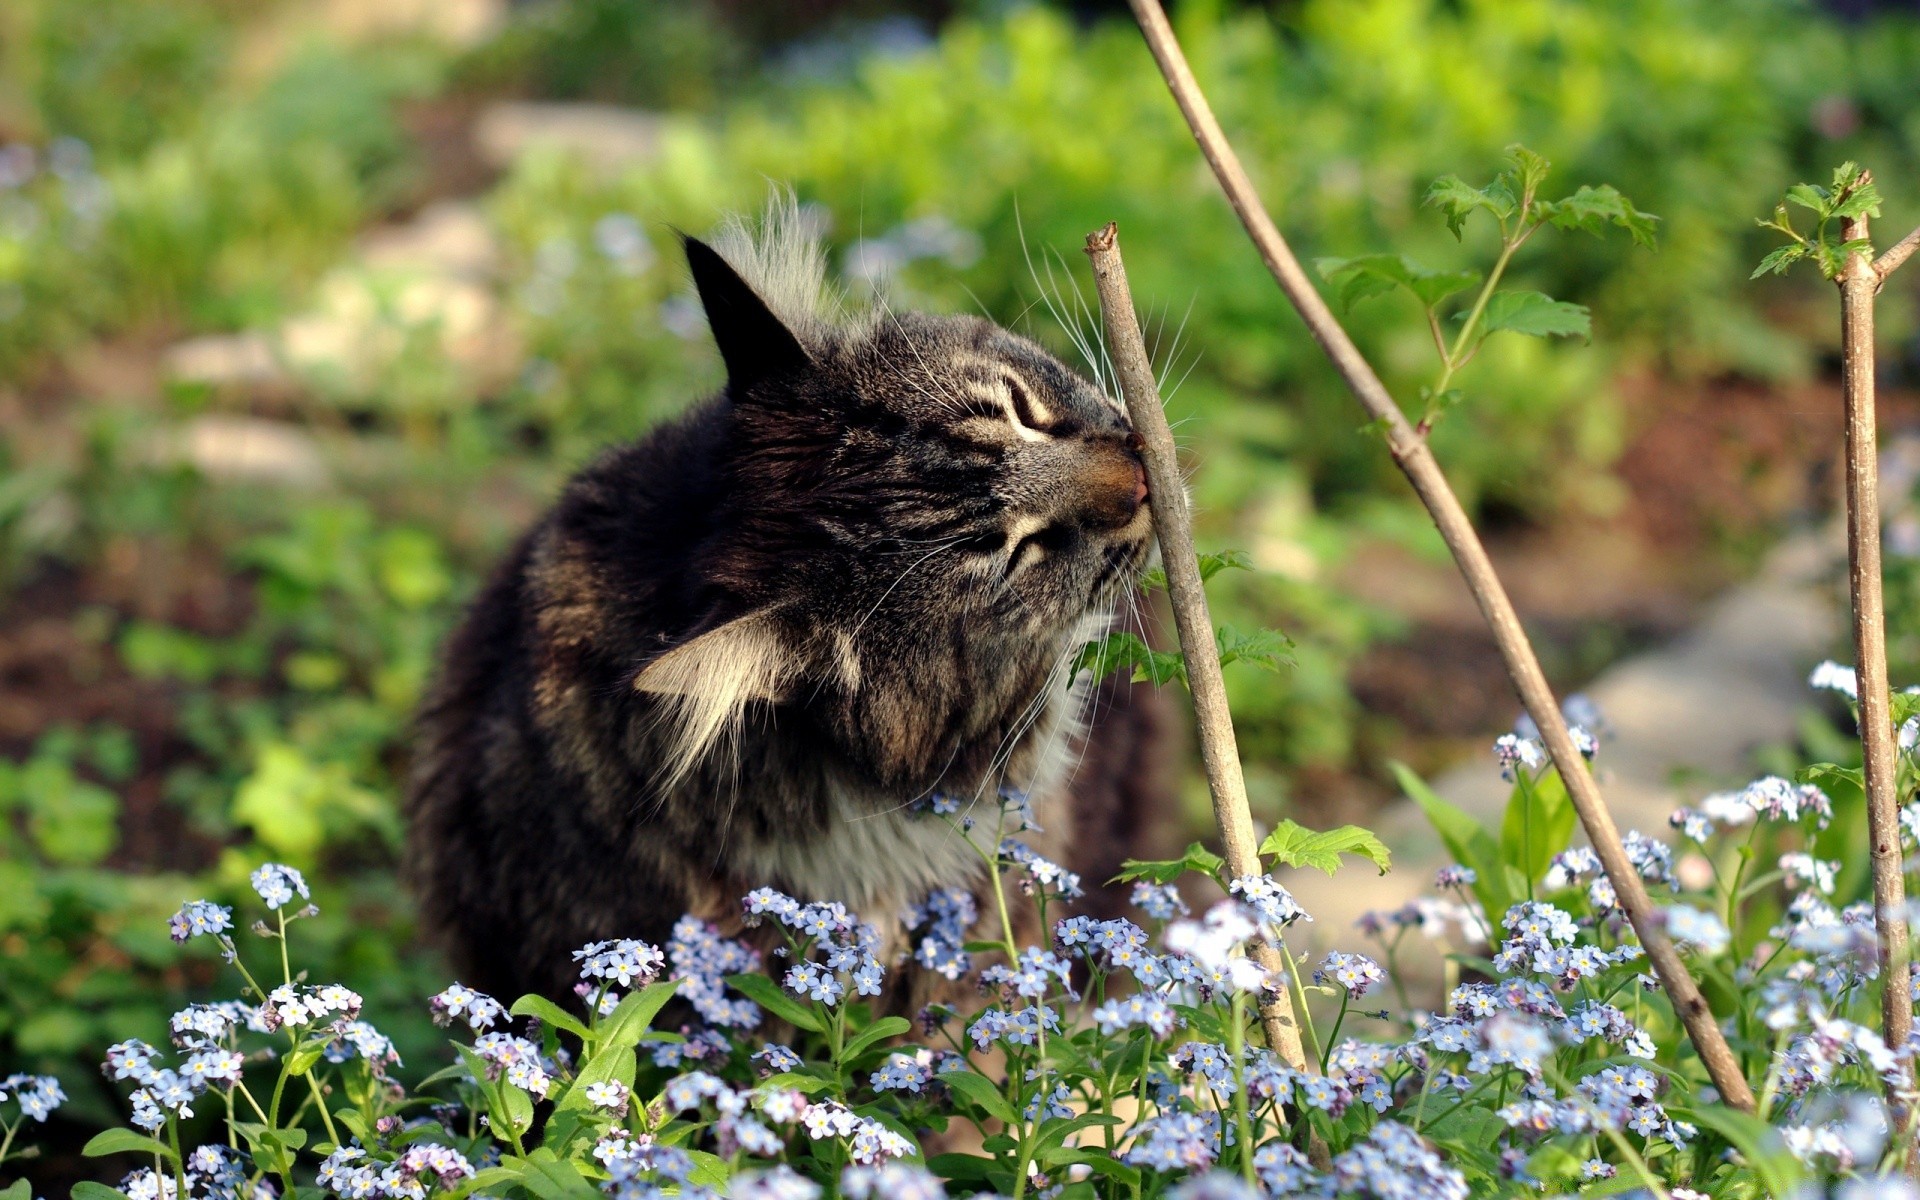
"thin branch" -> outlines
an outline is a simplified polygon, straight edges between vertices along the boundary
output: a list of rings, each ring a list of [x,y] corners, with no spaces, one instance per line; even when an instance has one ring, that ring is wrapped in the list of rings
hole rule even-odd
[[[1876,278],[1876,285],[1883,284],[1889,276],[1920,249],[1920,228],[1919,226],[1873,261],[1871,269]]]
[[[1899,795],[1887,665],[1882,584],[1875,399],[1874,302],[1882,277],[1864,253],[1853,253],[1840,276],[1843,344],[1843,391],[1846,415],[1846,510],[1860,736],[1862,744],[1876,929],[1881,957],[1883,1036],[1890,1047],[1905,1046],[1912,1025],[1912,995],[1899,816]],[[1869,221],[1864,215],[1842,221],[1842,240],[1869,239]],[[1900,1128],[1905,1122],[1899,1086],[1890,1086],[1888,1102],[1896,1108],[1889,1124]],[[1859,186],[1871,178],[1863,171]]]
[[[1196,715],[1200,749],[1230,875],[1236,878],[1263,874],[1211,620],[1193,542],[1191,518],[1172,435],[1140,331],[1119,249],[1116,227],[1111,223],[1087,237],[1086,250],[1092,264],[1103,321],[1117,380],[1142,448],[1152,501],[1150,507]],[[1270,1049],[1295,1070],[1309,1070],[1279,951],[1255,938],[1252,957],[1280,986],[1262,990],[1261,1014]]]
[[[1753,1094],[1707,1002],[1679,956],[1622,844],[1619,832],[1571,735],[1515,610],[1467,516],[1425,442],[1409,422],[1309,280],[1261,202],[1198,85],[1157,0],[1129,0],[1147,42],[1202,151],[1272,274],[1360,404],[1383,428],[1389,450],[1434,520],[1495,638],[1512,681],[1568,791],[1588,837],[1656,973],[1724,1104],[1750,1113],[1754,1108]]]

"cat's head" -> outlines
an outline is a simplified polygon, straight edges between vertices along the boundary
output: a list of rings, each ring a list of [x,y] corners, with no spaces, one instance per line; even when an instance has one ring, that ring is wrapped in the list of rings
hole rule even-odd
[[[1129,594],[1147,555],[1151,526],[1138,440],[1119,405],[1037,344],[981,318],[876,311],[849,319],[825,301],[823,256],[791,209],[775,210],[757,237],[733,227],[713,245],[687,238],[687,257],[729,378],[728,501],[694,570],[712,607],[700,625],[638,673],[636,688],[660,696],[677,727],[680,760],[707,753],[759,704],[801,705],[849,761],[886,787],[976,786],[1034,752],[1019,740],[1057,697],[1079,647]]]

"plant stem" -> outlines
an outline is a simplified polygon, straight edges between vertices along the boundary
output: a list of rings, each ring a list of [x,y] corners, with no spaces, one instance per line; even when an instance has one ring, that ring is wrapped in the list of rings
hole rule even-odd
[[[313,1070],[308,1071],[306,1079],[322,1123],[327,1133],[329,1141],[337,1148],[341,1145],[337,1130],[332,1122],[329,1110],[324,1098],[322,1087],[315,1078]]]
[[[1392,455],[1432,517],[1490,628],[1523,706],[1534,721],[1617,896],[1713,1084],[1728,1106],[1752,1112],[1753,1094],[1711,1010],[1658,919],[1641,877],[1626,855],[1617,827],[1569,731],[1517,614],[1465,512],[1423,438],[1417,433],[1313,286],[1264,207],[1199,88],[1157,0],[1129,0],[1161,71],[1225,192],[1274,277],[1340,375],[1371,418],[1380,422]]]
[[[1086,247],[1092,266],[1114,371],[1138,437],[1150,487],[1152,523],[1159,544],[1197,721],[1200,749],[1229,874],[1233,879],[1263,874],[1216,643],[1193,542],[1191,517],[1175,447],[1127,283],[1114,223],[1088,236]],[[1268,1046],[1293,1069],[1309,1070],[1290,996],[1282,987],[1263,990],[1260,1009]],[[1258,936],[1250,945],[1251,957],[1276,981],[1280,976],[1281,954]]]
[[[1872,270],[1882,283],[1895,270],[1920,249],[1920,228],[1916,228],[1872,262]]]
[[[1912,995],[1899,816],[1899,799],[1886,651],[1882,585],[1875,401],[1874,298],[1882,279],[1865,253],[1850,254],[1840,277],[1843,347],[1843,390],[1846,413],[1846,488],[1850,594],[1852,607],[1860,737],[1862,745],[1876,930],[1881,958],[1883,1037],[1890,1048],[1905,1046],[1912,1026]],[[1894,1126],[1905,1125],[1904,1086],[1894,1085],[1886,1089]],[[1842,221],[1843,240],[1868,239],[1869,219],[1863,215]],[[1871,177],[1863,171],[1858,184],[1865,185]]]
[[[1245,1063],[1245,994],[1236,990],[1232,996],[1230,1022],[1228,1028],[1228,1051],[1232,1058],[1235,1085],[1234,1112],[1239,1138],[1242,1175],[1249,1188],[1258,1190],[1254,1161],[1254,1134],[1248,1102]]]

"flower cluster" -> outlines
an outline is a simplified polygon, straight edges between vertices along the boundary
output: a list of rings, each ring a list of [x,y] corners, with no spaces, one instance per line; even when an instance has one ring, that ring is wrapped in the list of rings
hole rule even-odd
[[[782,978],[783,987],[796,995],[829,1006],[838,1005],[850,992],[862,996],[879,996],[885,971],[874,954],[879,947],[879,933],[871,926],[854,918],[843,904],[832,902],[804,904],[769,887],[750,892],[744,900],[746,924],[754,927],[770,916],[789,931],[789,951],[796,960]],[[818,962],[809,957],[815,952],[821,956]]]
[[[667,949],[671,978],[679,982],[677,996],[689,1002],[698,1016],[714,1026],[744,1030],[757,1027],[762,1017],[758,1005],[745,998],[730,994],[725,981],[728,975],[759,972],[762,963],[758,954],[741,942],[721,936],[716,926],[687,914],[674,925]]]
[[[346,1200],[423,1200],[432,1190],[450,1190],[475,1174],[474,1167],[463,1154],[442,1144],[415,1140],[390,1161],[373,1160],[357,1141],[335,1149],[320,1165],[317,1181],[322,1188]]]
[[[445,1028],[456,1019],[463,1021],[474,1033],[484,1032],[504,1018],[505,1010],[499,1001],[456,982],[429,999],[429,1005],[434,1023]]]
[[[965,948],[968,933],[978,916],[978,907],[971,892],[958,888],[934,889],[921,903],[909,907],[903,922],[906,928],[919,934],[913,953],[914,961],[920,966],[949,980],[958,980],[972,968],[972,958]]]
[[[52,1076],[17,1073],[0,1080],[0,1104],[12,1099],[24,1115],[38,1122],[45,1123],[51,1114],[63,1104],[67,1098],[57,1078]]]

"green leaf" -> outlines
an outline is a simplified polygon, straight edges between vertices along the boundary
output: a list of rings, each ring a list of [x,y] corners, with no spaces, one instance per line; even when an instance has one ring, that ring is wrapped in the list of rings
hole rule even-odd
[[[1765,256],[1749,278],[1756,279],[1768,273],[1783,274],[1794,263],[1804,258],[1808,252],[1806,246],[1796,243],[1791,243],[1776,249]]]
[[[667,980],[652,984],[625,997],[608,1017],[593,1028],[593,1036],[597,1047],[637,1045],[649,1028],[653,1019],[678,988],[678,980]],[[518,1001],[512,1011],[519,1012]]]
[[[1441,798],[1403,764],[1393,762],[1389,764],[1405,794],[1417,804],[1456,860],[1475,871],[1478,877],[1473,890],[1491,920],[1497,920],[1513,902],[1497,845],[1478,820]]]
[[[1583,186],[1570,196],[1539,206],[1542,218],[1558,228],[1583,230],[1600,237],[1610,225],[1625,230],[1636,244],[1651,250],[1655,243],[1655,225],[1660,218],[1636,209],[1630,201],[1609,184],[1597,187]]]
[[[540,1200],[599,1200],[599,1192],[585,1179],[571,1162],[561,1159],[547,1148],[541,1147],[528,1155],[525,1169],[520,1181],[525,1188]]]
[[[1370,831],[1356,825],[1348,825],[1324,832],[1314,832],[1290,820],[1285,820],[1269,834],[1260,847],[1261,853],[1272,857],[1281,865],[1293,867],[1312,867],[1332,876],[1339,867],[1341,853],[1353,854],[1372,862],[1383,875],[1389,870],[1390,850]]]
[[[1457,238],[1461,236],[1466,218],[1474,211],[1485,209],[1503,222],[1514,214],[1516,204],[1510,190],[1498,180],[1486,189],[1474,189],[1454,175],[1449,174],[1436,179],[1425,195],[1423,203],[1440,211],[1450,230]]]
[[[1251,571],[1255,568],[1246,551],[1230,550],[1218,553],[1201,553],[1197,555],[1198,569],[1203,583],[1210,580],[1222,571],[1229,569]],[[1163,568],[1156,566],[1146,571],[1141,578],[1141,586],[1148,590],[1164,590],[1167,586],[1167,579]]]
[[[949,1182],[971,1184],[984,1183],[996,1165],[994,1160],[978,1156],[955,1153],[947,1153],[934,1156],[927,1160],[927,1169]]]
[[[1723,1107],[1704,1105],[1675,1113],[1685,1119],[1719,1133],[1737,1148],[1765,1185],[1770,1196],[1793,1195],[1805,1176],[1801,1165],[1784,1146],[1777,1131],[1767,1123],[1754,1115]]]
[[[593,1036],[583,1022],[543,997],[536,995],[526,995],[515,1001],[509,1011],[514,1016],[533,1017],[552,1027],[567,1031],[584,1040]],[[626,997],[621,1003],[625,1003],[633,997]]]
[[[533,1103],[529,1094],[518,1087],[508,1083],[503,1078],[498,1089],[500,1104],[489,1108],[490,1119],[498,1125],[503,1123],[515,1136],[523,1134],[531,1128],[534,1114]]]
[[[1171,883],[1187,872],[1194,871],[1219,881],[1225,859],[1205,849],[1199,842],[1191,843],[1180,859],[1158,861],[1124,860],[1121,871],[1112,882],[1130,882],[1142,879],[1157,883]]]
[[[847,1042],[842,1051],[842,1062],[850,1062],[862,1051],[885,1039],[901,1036],[912,1029],[911,1022],[900,1016],[887,1016],[880,1019]]]
[[[26,1178],[16,1179],[14,1184],[0,1190],[0,1200],[33,1200],[32,1186]],[[124,1197],[119,1193],[100,1185],[95,1185],[102,1187],[109,1195]]]
[[[1789,202],[1810,210],[1824,218],[1830,215],[1830,195],[1825,189],[1813,184],[1802,183],[1791,186],[1785,194],[1785,199]]]
[[[585,1089],[597,1083],[619,1082],[631,1087],[637,1070],[637,1056],[633,1047],[622,1045],[611,1045],[600,1049],[585,1061],[566,1091],[556,1105],[556,1112],[571,1111],[589,1107]]]
[[[823,1034],[825,1027],[811,1006],[803,1003],[784,992],[773,980],[762,974],[741,974],[728,976],[727,983],[781,1019],[798,1028]]]
[[[1517,142],[1506,147],[1506,154],[1510,165],[1508,174],[1512,176],[1523,194],[1537,193],[1538,187],[1545,179],[1550,167],[1549,160]]]
[[[73,1185],[70,1192],[71,1200],[126,1200],[125,1194],[104,1184],[93,1181],[82,1181]],[[6,1192],[0,1194],[10,1200],[18,1200],[15,1194],[21,1189],[29,1186],[27,1181],[22,1179]],[[30,1197],[32,1192],[28,1191],[24,1195]]]
[[[177,1157],[171,1147],[153,1138],[141,1135],[125,1128],[112,1128],[99,1132],[82,1147],[82,1154],[87,1157],[101,1157],[114,1154],[131,1153],[149,1156],[157,1154],[170,1162],[178,1162]]]
[[[1075,662],[1075,671],[1091,670],[1096,680],[1125,669],[1133,682],[1150,682],[1158,687],[1176,679],[1185,681],[1185,661],[1177,651],[1167,652],[1153,650],[1137,634],[1114,630],[1100,640],[1083,645]]]
[[[1382,253],[1348,258],[1329,257],[1317,259],[1315,265],[1318,272],[1334,289],[1334,297],[1345,311],[1361,300],[1390,291],[1397,287],[1407,289],[1426,308],[1431,309],[1447,297],[1475,286],[1482,279],[1478,272],[1431,270],[1402,255]]]
[[[1501,291],[1492,296],[1483,312],[1481,328],[1483,337],[1496,332],[1507,331],[1533,336],[1568,336],[1589,337],[1591,332],[1589,311],[1583,306],[1553,299],[1541,293],[1529,291]]]
[[[286,1061],[286,1070],[291,1077],[298,1077],[306,1075],[322,1057],[324,1047],[320,1045],[307,1045],[299,1048],[290,1053]]]
[[[518,1184],[524,1175],[523,1170],[504,1166],[496,1166],[482,1169],[463,1183],[461,1187],[455,1194],[460,1196],[476,1194],[500,1195],[496,1189],[506,1185]]]
[[[1837,783],[1848,784],[1865,792],[1864,772],[1861,768],[1845,767],[1831,763],[1814,763],[1795,772],[1794,777],[1796,783],[1808,783],[1824,787]]]
[[[1556,774],[1551,772],[1536,783],[1524,774],[1519,774],[1504,814],[1499,851],[1502,862],[1517,869],[1525,880],[1535,883],[1544,876],[1552,858],[1570,845],[1576,822],[1576,814],[1563,783]]]
[[[956,1070],[939,1075],[940,1081],[946,1084],[955,1095],[967,1100],[993,1117],[1011,1126],[1018,1124],[1018,1116],[1011,1105],[994,1084],[983,1076],[967,1070]]]
[[[1243,634],[1223,624],[1215,632],[1218,654],[1222,667],[1239,661],[1277,674],[1293,664],[1294,660],[1290,652],[1294,644],[1291,639],[1275,630],[1261,629]]]

